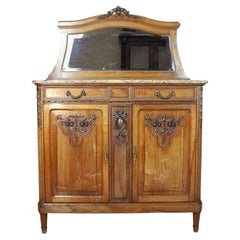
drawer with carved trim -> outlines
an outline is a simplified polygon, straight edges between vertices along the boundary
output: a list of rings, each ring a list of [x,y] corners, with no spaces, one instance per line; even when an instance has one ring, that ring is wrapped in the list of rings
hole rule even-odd
[[[96,88],[87,87],[81,86],[83,87],[68,87],[70,88],[62,87],[55,87],[53,88],[49,87],[45,89],[45,96],[44,100],[47,102],[56,101],[71,101],[80,101],[89,100],[100,101],[108,98],[108,94],[107,87],[94,87]]]
[[[134,100],[141,101],[145,101],[146,99],[152,101],[192,101],[196,100],[196,90],[195,88],[185,87],[163,87],[155,86],[151,87],[147,86],[149,87],[135,87],[133,91],[133,96]]]

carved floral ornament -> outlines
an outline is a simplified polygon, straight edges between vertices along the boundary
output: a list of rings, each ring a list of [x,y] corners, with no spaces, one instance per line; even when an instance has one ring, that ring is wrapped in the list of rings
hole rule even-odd
[[[128,12],[125,8],[121,8],[120,6],[117,6],[117,7],[107,12],[107,14],[102,15],[97,18],[102,19],[104,19],[109,17],[118,18],[128,17],[133,18],[138,18],[138,16],[129,14],[129,10]]]
[[[69,142],[73,147],[78,148],[82,145],[82,143],[83,137],[91,133],[92,129],[96,126],[95,125],[96,116],[93,114],[88,116],[80,115],[69,115],[65,117],[61,115],[57,115],[56,119],[63,134],[67,136],[69,138]]]
[[[123,145],[126,141],[126,138],[128,134],[127,129],[127,115],[128,115],[126,111],[123,110],[125,109],[117,109],[115,113],[113,113],[113,116],[115,120],[114,124],[114,128],[113,132],[115,139],[115,143],[119,146]]]
[[[174,116],[162,115],[160,114],[154,117],[149,116],[148,114],[144,116],[146,123],[146,125],[151,135],[157,137],[157,142],[158,146],[162,149],[166,149],[170,146],[171,138],[174,136],[178,135],[181,130],[182,126],[182,122],[184,118],[184,116],[180,116],[177,120]]]

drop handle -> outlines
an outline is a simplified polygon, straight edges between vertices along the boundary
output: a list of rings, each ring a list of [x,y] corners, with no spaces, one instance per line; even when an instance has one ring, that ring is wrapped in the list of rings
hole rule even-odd
[[[83,89],[82,89],[79,95],[73,95],[69,89],[66,93],[66,96],[71,97],[73,99],[78,99],[82,97],[87,95],[85,90]]]
[[[168,95],[164,96],[165,95],[162,95],[160,91],[155,91],[155,96],[161,99],[168,100],[166,99],[170,99],[175,96],[175,92],[173,91],[169,91]]]
[[[137,155],[136,147],[134,147],[133,150],[133,162],[132,160],[133,165],[136,165]]]

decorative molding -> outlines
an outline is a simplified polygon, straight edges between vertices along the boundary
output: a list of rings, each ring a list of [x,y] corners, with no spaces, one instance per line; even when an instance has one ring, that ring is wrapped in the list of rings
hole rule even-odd
[[[41,98],[41,93],[40,88],[41,87],[37,86],[37,114],[38,126],[40,126],[41,114],[42,109]]]
[[[66,117],[64,117],[61,115],[57,115],[56,120],[59,122],[59,126],[63,134],[67,136],[69,138],[69,142],[73,147],[78,148],[82,145],[82,143],[83,137],[89,134],[95,126],[95,124],[96,116],[93,114],[89,116],[79,115],[70,115]]]
[[[97,18],[100,19],[104,19],[109,17],[116,18],[122,18],[127,17],[134,18],[138,18],[140,17],[135,15],[131,15],[130,16],[129,11],[128,12],[125,8],[121,8],[122,7],[118,6],[117,7],[107,12],[107,14],[102,15]]]
[[[177,135],[180,131],[182,126],[182,122],[185,116],[181,116],[176,120],[174,116],[162,115],[160,114],[154,117],[149,116],[148,114],[144,116],[146,123],[146,125],[151,135],[156,136],[157,138],[157,142],[158,146],[162,149],[167,149],[170,145],[171,139],[172,137]]]
[[[203,88],[201,85],[200,91],[200,95],[199,99],[200,97],[199,102],[199,114],[200,124],[200,128],[202,128],[202,122],[203,108]]]
[[[114,134],[115,142],[118,146],[124,145],[123,144],[126,142],[126,138],[128,134],[127,129],[127,116],[128,116],[127,112],[124,111],[124,109],[117,109],[115,113],[113,113],[113,117],[115,118],[113,134]]]

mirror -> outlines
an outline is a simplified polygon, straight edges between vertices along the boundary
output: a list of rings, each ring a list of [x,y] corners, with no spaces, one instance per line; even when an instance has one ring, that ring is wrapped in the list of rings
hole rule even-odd
[[[171,54],[170,43],[170,36],[166,35],[156,35],[134,29],[122,28],[111,28],[107,29],[103,29],[81,34],[69,34],[67,37],[67,48],[63,64],[63,71],[73,71],[96,70],[100,70],[104,71],[111,70],[126,70],[149,71],[147,70],[156,71],[174,71],[174,65]]]

